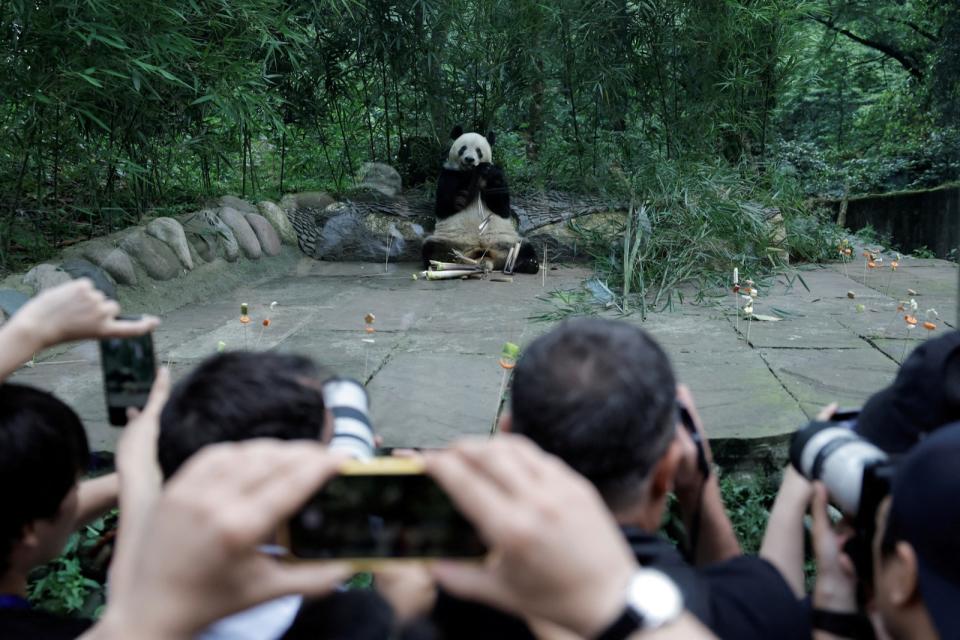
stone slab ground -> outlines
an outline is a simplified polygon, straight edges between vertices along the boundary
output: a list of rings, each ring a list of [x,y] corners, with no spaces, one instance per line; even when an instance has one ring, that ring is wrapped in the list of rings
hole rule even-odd
[[[304,258],[278,262],[278,268],[256,280],[205,295],[204,299],[166,313],[155,338],[158,355],[178,379],[224,342],[228,348],[274,349],[309,354],[337,373],[366,380],[371,393],[374,420],[387,446],[440,446],[464,434],[488,435],[496,419],[502,372],[496,361],[504,341],[526,344],[556,322],[531,319],[556,309],[549,295],[554,290],[580,290],[590,271],[578,265],[549,270],[544,287],[540,276],[516,276],[511,284],[488,281],[412,281],[415,265],[347,263],[327,263]],[[732,294],[674,305],[672,311],[627,315],[625,320],[645,327],[662,343],[673,360],[680,379],[691,386],[711,437],[734,444],[778,444],[829,401],[853,408],[893,378],[903,354],[932,333],[919,329],[908,331],[896,303],[914,288],[921,311],[935,306],[941,315],[940,332],[956,323],[957,266],[944,261],[905,259],[898,273],[866,276],[852,265],[804,266],[797,272],[761,283],[755,312],[783,316],[782,322],[737,322]],[[96,344],[86,343],[40,357],[36,365],[16,372],[14,380],[50,389],[74,406],[88,427],[94,449],[112,449],[118,432],[107,425]],[[376,314],[374,344],[365,343],[363,316]],[[253,323],[244,327],[238,321],[240,302],[249,302]],[[127,312],[149,311],[149,301],[138,300]],[[270,316],[270,328],[261,329],[260,320]],[[618,317],[616,311],[600,310],[605,316]]]

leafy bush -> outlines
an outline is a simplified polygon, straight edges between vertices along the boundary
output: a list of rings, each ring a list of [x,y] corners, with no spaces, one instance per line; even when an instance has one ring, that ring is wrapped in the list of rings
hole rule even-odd
[[[116,527],[117,517],[115,511],[91,523],[79,532],[72,534],[62,554],[43,567],[36,568],[30,578],[28,590],[29,599],[36,607],[56,614],[93,618],[100,616],[105,602],[105,579],[111,548],[107,543]]]

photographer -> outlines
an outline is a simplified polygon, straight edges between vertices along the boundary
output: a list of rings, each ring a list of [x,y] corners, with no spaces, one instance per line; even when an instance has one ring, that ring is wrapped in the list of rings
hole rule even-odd
[[[350,571],[339,563],[285,564],[258,552],[260,543],[335,473],[342,460],[317,443],[257,440],[243,443],[214,445],[197,454],[172,478],[137,526],[121,529],[120,552],[114,559],[111,600],[101,621],[83,637],[88,638],[190,639],[214,620],[289,593],[320,595],[330,592]],[[624,606],[627,585],[639,569],[594,489],[560,462],[520,438],[506,437],[490,442],[467,442],[427,458],[428,469],[477,527],[491,549],[489,560],[482,564],[436,563],[434,577],[450,591],[549,622],[581,637],[598,637]],[[616,636],[636,640],[679,638],[695,640],[711,637],[690,615],[679,612],[655,629]]]
[[[742,556],[722,504],[716,474],[709,473],[709,447],[699,454],[693,435],[705,442],[689,390],[676,385],[670,363],[661,348],[644,331],[627,323],[591,318],[566,321],[527,347],[514,372],[511,394],[511,413],[504,416],[500,429],[524,435],[566,462],[596,486],[623,531],[639,564],[661,569],[679,585],[690,611],[721,638],[808,638],[810,633],[805,611],[775,568],[760,558]],[[689,553],[699,567],[690,566],[669,542],[657,536],[670,491],[675,488],[692,548]],[[677,403],[690,414],[693,433],[683,424]]]
[[[119,484],[115,473],[88,480],[79,480],[89,465],[89,448],[82,422],[71,408],[47,392],[18,384],[0,383],[0,493],[0,636],[7,638],[73,638],[91,622],[61,617],[34,610],[26,599],[29,572],[60,554],[70,534],[115,506]],[[150,331],[158,325],[157,318],[146,317],[136,321],[118,320],[119,306],[94,288],[90,280],[80,279],[45,291],[26,303],[0,330],[0,381],[41,350],[62,342],[92,338],[136,336]]]
[[[877,635],[888,635],[896,640],[952,639],[960,637],[960,513],[956,500],[960,492],[960,475],[955,471],[960,456],[960,422],[938,429],[923,440],[898,462],[889,495],[880,504],[875,516],[875,535],[872,541],[872,608],[876,613]],[[838,620],[854,620],[843,615],[857,612],[857,579],[852,560],[841,548],[848,534],[834,532],[827,513],[827,491],[818,483],[812,508],[814,519],[814,544],[817,557],[818,577],[814,595],[814,607],[837,615]],[[818,638],[867,637],[866,629],[841,623],[817,634]]]
[[[371,456],[374,448],[374,435],[366,414],[367,401],[365,389],[354,381],[332,378],[308,357],[270,352],[228,352],[209,357],[175,386],[161,413],[157,455],[164,478],[169,479],[193,456],[209,445],[262,438],[323,442],[354,457]],[[255,609],[216,623],[202,635],[205,639],[246,637],[273,638],[296,632],[295,618],[302,613],[305,625],[315,630],[317,625],[307,620],[328,619],[323,610],[333,606],[348,606],[340,602],[304,603],[299,595],[294,595],[267,603]],[[337,594],[333,601],[351,599],[350,606],[373,610],[380,602],[374,591],[357,595]],[[320,611],[301,611],[307,605]],[[389,629],[389,619],[382,627]]]

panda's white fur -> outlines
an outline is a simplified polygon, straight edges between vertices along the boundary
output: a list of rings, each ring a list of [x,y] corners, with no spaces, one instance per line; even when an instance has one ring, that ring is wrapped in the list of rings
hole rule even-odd
[[[470,258],[489,260],[492,269],[501,269],[509,251],[521,238],[512,219],[493,214],[483,205],[480,194],[464,208],[450,217],[437,221],[433,237],[451,245]],[[444,167],[451,170],[470,171],[477,164],[492,162],[491,146],[483,135],[471,132],[462,134],[452,144]],[[481,234],[480,225],[489,215],[489,220]]]

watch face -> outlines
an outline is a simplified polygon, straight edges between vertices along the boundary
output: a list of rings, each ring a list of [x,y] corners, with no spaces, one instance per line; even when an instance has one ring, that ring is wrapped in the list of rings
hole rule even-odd
[[[683,602],[681,593],[674,582],[662,572],[654,569],[640,569],[633,578],[630,584],[628,596],[628,603],[642,618],[642,626],[647,629],[658,627],[676,618],[683,611]]]

